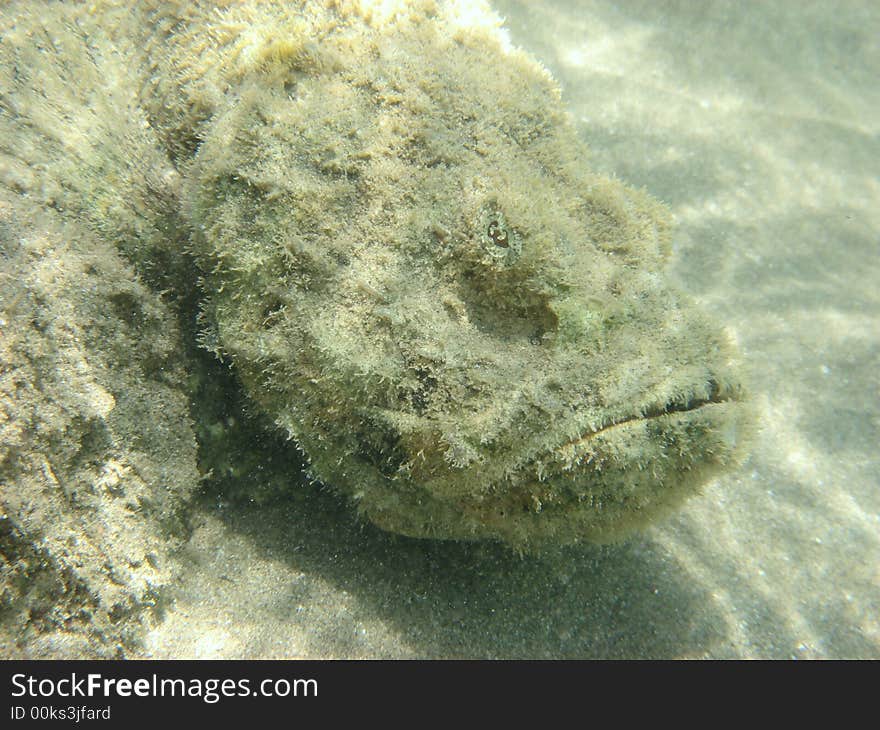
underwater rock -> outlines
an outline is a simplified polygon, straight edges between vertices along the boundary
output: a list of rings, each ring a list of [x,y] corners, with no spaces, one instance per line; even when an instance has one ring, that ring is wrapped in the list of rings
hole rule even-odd
[[[669,249],[669,214],[646,194],[594,173],[550,74],[531,56],[510,46],[495,15],[480,2],[317,2],[176,3],[92,4],[87,9],[56,6],[39,33],[17,25],[2,58],[11,85],[7,131],[32,140],[4,157],[7,186],[63,209],[120,248],[139,268],[186,287],[180,249],[187,248],[202,274],[204,344],[232,363],[250,399],[307,454],[313,477],[349,495],[368,519],[386,530],[422,538],[499,539],[524,550],[544,542],[609,541],[675,506],[740,457],[751,417],[724,331],[662,278]],[[61,83],[68,68],[78,70],[74,92],[41,102],[36,84]],[[22,71],[36,47],[58,61],[40,76]]]
[[[137,281],[133,271],[112,246],[52,210],[36,210],[27,200],[0,187],[0,657],[122,657],[132,650],[179,570],[173,553],[189,535],[186,516],[190,498],[199,481],[177,329],[172,315],[156,294]]]

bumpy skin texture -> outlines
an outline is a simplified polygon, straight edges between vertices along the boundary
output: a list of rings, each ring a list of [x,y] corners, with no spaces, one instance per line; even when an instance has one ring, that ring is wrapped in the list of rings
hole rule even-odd
[[[138,148],[147,161],[162,147],[181,176],[175,187],[193,254],[204,276],[206,343],[232,362],[252,399],[307,453],[314,476],[350,495],[369,519],[380,527],[407,535],[446,538],[497,538],[524,549],[547,541],[610,540],[677,504],[738,457],[750,421],[725,335],[660,276],[668,250],[669,223],[666,209],[646,195],[592,173],[552,78],[530,56],[507,47],[491,12],[475,3],[412,3],[395,14],[372,9],[369,2],[215,4],[144,3],[136,11],[145,53],[139,102],[156,142]],[[154,222],[143,237],[144,249],[161,247]],[[108,5],[105,18],[125,15]]]

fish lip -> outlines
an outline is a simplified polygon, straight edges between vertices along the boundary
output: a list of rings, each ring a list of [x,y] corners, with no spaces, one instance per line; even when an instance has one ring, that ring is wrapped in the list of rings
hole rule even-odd
[[[651,421],[677,414],[693,413],[710,407],[730,405],[740,402],[738,397],[731,393],[722,394],[718,385],[713,380],[710,384],[709,394],[705,397],[689,398],[683,402],[671,400],[664,405],[648,407],[644,412],[614,420],[592,431],[587,432],[558,446],[556,451],[583,444],[600,435],[625,425],[642,421]]]

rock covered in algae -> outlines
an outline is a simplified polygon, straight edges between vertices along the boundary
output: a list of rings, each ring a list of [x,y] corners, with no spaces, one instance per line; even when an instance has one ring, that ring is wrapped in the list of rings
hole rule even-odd
[[[721,329],[666,283],[661,272],[669,250],[669,213],[646,194],[593,173],[552,77],[530,55],[510,47],[496,17],[479,2],[325,2],[141,3],[132,10],[108,2],[75,12],[67,27],[100,27],[88,64],[120,64],[110,48],[126,48],[133,56],[125,107],[112,109],[128,149],[93,143],[94,153],[57,195],[143,267],[175,259],[182,238],[202,273],[204,342],[233,364],[249,396],[306,453],[313,476],[349,495],[368,519],[384,529],[413,536],[502,540],[522,548],[544,543],[611,540],[681,502],[737,458],[750,423],[731,348]]]
[[[109,244],[51,210],[38,210],[0,186],[0,657],[42,658],[122,657],[135,648],[178,571],[175,550],[188,538],[187,507],[199,481],[195,443],[189,417],[178,330],[168,307],[136,278],[131,268]]]

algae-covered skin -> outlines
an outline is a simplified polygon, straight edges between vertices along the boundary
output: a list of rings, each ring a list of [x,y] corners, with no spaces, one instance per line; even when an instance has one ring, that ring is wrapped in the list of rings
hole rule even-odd
[[[182,234],[203,276],[204,342],[232,363],[251,399],[306,453],[313,476],[351,496],[367,519],[387,530],[419,537],[501,539],[523,550],[546,542],[608,541],[674,507],[739,457],[750,420],[730,345],[721,328],[666,283],[661,272],[669,252],[669,214],[649,195],[593,173],[552,77],[530,56],[509,46],[495,16],[479,2],[139,3],[135,9],[100,3],[70,14],[66,27],[102,28],[93,64],[120,64],[111,46],[132,54],[131,85],[138,97],[116,113],[128,128],[129,160],[117,148],[88,166],[87,183],[59,185],[72,211],[112,238],[143,268],[175,258]],[[143,167],[145,183],[131,172],[131,159]]]

